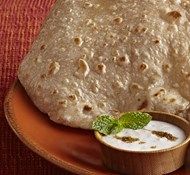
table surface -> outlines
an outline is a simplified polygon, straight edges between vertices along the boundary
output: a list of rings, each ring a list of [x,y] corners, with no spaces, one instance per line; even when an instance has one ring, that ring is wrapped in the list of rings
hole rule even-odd
[[[5,118],[3,110],[3,103],[6,92],[15,79],[16,79],[18,67],[21,61],[28,51],[32,43],[39,31],[41,27],[41,25],[55,1],[56,0],[0,0],[0,175],[60,175],[58,174],[66,175],[70,175],[72,174],[48,162],[34,153],[25,146],[23,144],[16,136],[10,128]]]

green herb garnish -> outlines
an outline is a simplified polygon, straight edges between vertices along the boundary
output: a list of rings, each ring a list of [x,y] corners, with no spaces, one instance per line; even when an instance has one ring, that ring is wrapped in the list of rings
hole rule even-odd
[[[93,123],[92,127],[95,131],[96,130],[105,135],[109,135],[112,131],[114,127],[115,128],[118,124],[117,123],[117,118],[116,120],[113,116],[105,115],[101,115],[100,117],[99,115]]]
[[[140,112],[129,112],[127,113],[123,113],[119,118],[119,119],[114,118],[113,116],[105,115],[98,116],[94,122],[93,121],[92,129],[93,129],[105,135],[114,134],[116,134],[121,131],[125,128],[134,129],[134,130],[141,129],[145,126],[151,121],[152,117],[148,113]]]

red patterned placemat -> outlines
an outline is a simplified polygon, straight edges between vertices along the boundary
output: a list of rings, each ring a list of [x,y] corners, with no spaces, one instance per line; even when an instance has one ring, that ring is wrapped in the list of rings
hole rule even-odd
[[[61,174],[64,175],[71,174],[66,171],[61,169],[41,158],[23,145],[12,131],[8,125],[5,118],[3,110],[3,103],[6,91],[12,83],[16,77],[16,73],[20,62],[28,51],[29,48],[35,37],[38,33],[40,29],[41,25],[48,13],[51,7],[55,2],[55,0],[0,0],[0,175],[57,175]]]

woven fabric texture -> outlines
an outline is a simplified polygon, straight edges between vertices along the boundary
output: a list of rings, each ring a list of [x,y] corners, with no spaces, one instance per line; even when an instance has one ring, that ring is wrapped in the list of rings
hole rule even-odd
[[[17,77],[17,70],[20,62],[28,51],[31,44],[40,30],[41,25],[55,1],[56,0],[0,0],[0,175],[60,175],[70,175],[72,174],[48,162],[31,151],[26,147],[22,144],[10,128],[5,118],[3,110],[3,104],[4,98],[9,87]]]

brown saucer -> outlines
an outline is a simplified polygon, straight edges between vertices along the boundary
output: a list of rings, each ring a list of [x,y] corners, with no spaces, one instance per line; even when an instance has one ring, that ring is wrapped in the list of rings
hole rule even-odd
[[[109,175],[118,174],[108,170],[103,166],[101,156],[102,158],[101,150],[98,142],[95,138],[93,132],[89,131],[62,126],[54,123],[49,120],[48,116],[40,112],[33,104],[27,95],[25,91],[21,85],[19,81],[16,81],[9,91],[6,98],[4,106],[5,110],[6,117],[11,127],[16,134],[28,147],[41,156],[55,164],[68,170],[74,173],[85,175]],[[186,160],[185,164],[182,168],[175,172],[170,175],[190,175],[190,149],[189,149]]]

